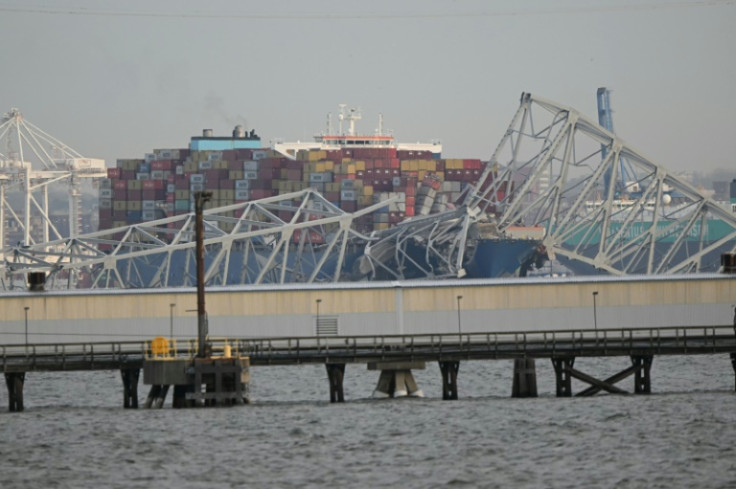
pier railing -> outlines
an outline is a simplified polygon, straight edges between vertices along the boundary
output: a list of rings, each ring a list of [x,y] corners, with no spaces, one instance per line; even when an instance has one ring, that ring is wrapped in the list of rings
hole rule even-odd
[[[220,355],[227,349],[232,356],[249,356],[253,365],[290,365],[304,363],[362,363],[388,361],[432,361],[563,357],[686,354],[736,353],[736,330],[730,326],[670,327],[640,329],[566,330],[550,332],[513,332],[400,335],[330,336],[279,338],[210,338],[213,355]],[[165,351],[155,348],[151,341],[143,341],[0,345],[0,367],[4,372],[117,369],[138,367],[148,358],[193,358],[199,349],[195,339],[166,339]]]

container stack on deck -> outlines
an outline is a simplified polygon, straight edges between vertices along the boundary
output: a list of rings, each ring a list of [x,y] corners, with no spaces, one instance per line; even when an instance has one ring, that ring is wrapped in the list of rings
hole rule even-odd
[[[234,149],[218,151],[182,149],[165,149],[155,150],[141,159],[119,159],[115,168],[108,169],[108,178],[101,184],[99,212],[100,229],[108,229],[191,212],[193,208],[193,196],[196,191],[209,190],[214,195],[208,207],[217,207],[289,193],[311,187],[323,194],[326,199],[349,213],[397,196],[396,201],[357,222],[362,231],[385,229],[409,217],[439,212],[457,200],[466,185],[474,183],[482,173],[483,165],[479,159],[443,159],[428,151],[408,151],[391,148],[362,148],[298,151],[294,161],[273,150],[263,149]]]

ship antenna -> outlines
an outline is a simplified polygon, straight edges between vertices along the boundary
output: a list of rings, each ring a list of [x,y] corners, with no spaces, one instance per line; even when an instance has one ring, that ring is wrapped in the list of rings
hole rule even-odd
[[[383,135],[383,118],[382,113],[379,113],[379,117],[378,134],[376,135],[381,136]]]
[[[338,117],[339,123],[339,135],[343,135],[343,128],[342,123],[345,117],[345,112],[346,104],[339,104],[339,113]]]

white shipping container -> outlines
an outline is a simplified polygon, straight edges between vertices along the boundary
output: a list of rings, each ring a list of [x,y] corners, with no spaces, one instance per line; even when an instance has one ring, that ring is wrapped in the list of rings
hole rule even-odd
[[[154,210],[155,208],[155,201],[151,200],[143,200],[141,204],[142,206],[142,210]]]
[[[100,188],[103,189],[111,189],[112,187],[112,183],[111,179],[106,178],[100,180]]]
[[[151,179],[156,180],[163,180],[164,178],[164,172],[161,170],[155,170],[151,172]]]
[[[250,184],[251,180],[236,180],[235,183],[235,189],[238,190],[247,190],[250,188]]]
[[[235,192],[235,200],[250,200],[250,191],[246,189],[236,189]]]
[[[176,175],[183,175],[184,173],[184,169],[183,165],[179,165],[175,167],[175,171]]]
[[[141,216],[142,220],[147,221],[154,220],[155,218],[155,211],[153,210],[146,210],[142,211]]]
[[[139,180],[149,180],[150,178],[150,173],[137,173],[136,175],[136,179]]]
[[[190,183],[195,184],[204,184],[204,175],[200,174],[193,174],[191,175],[190,176]]]
[[[108,188],[101,188],[99,191],[99,196],[101,199],[104,198],[108,199],[112,198],[112,189]]]
[[[111,209],[112,207],[112,200],[109,198],[100,198],[99,201],[99,208],[102,209]]]
[[[355,201],[356,199],[356,194],[355,190],[342,190],[340,194],[340,197],[341,201]]]
[[[175,193],[176,189],[176,188],[175,184],[171,183],[169,184],[167,184],[167,193]]]
[[[264,159],[268,156],[267,155],[266,151],[260,150],[256,150],[252,152],[252,158],[255,160],[260,160]]]
[[[256,171],[244,171],[244,179],[249,180],[257,180],[258,178],[258,172]]]
[[[198,166],[199,170],[205,170],[212,169],[212,161],[208,161],[201,161]]]
[[[204,189],[204,183],[191,183],[190,186],[190,191],[195,192],[203,191]]]
[[[243,162],[243,170],[246,171],[257,171],[258,169],[258,165],[259,165],[257,161],[249,160]]]

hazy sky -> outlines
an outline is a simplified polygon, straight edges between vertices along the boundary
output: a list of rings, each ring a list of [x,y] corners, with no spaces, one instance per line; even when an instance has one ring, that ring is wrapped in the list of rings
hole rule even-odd
[[[0,113],[17,106],[26,118],[86,156],[105,158],[111,167],[117,158],[137,158],[155,148],[186,148],[190,137],[209,127],[218,135],[230,134],[235,123],[254,128],[267,144],[271,139],[305,140],[325,128],[326,115],[342,103],[363,108],[362,130],[373,132],[380,112],[400,142],[442,140],[445,157],[488,158],[504,133],[525,90],[570,106],[596,119],[596,88],[610,87],[616,133],[651,159],[673,170],[733,168],[736,123],[736,1],[619,0],[371,1],[144,1],[0,0],[0,28],[4,41],[0,50]]]

